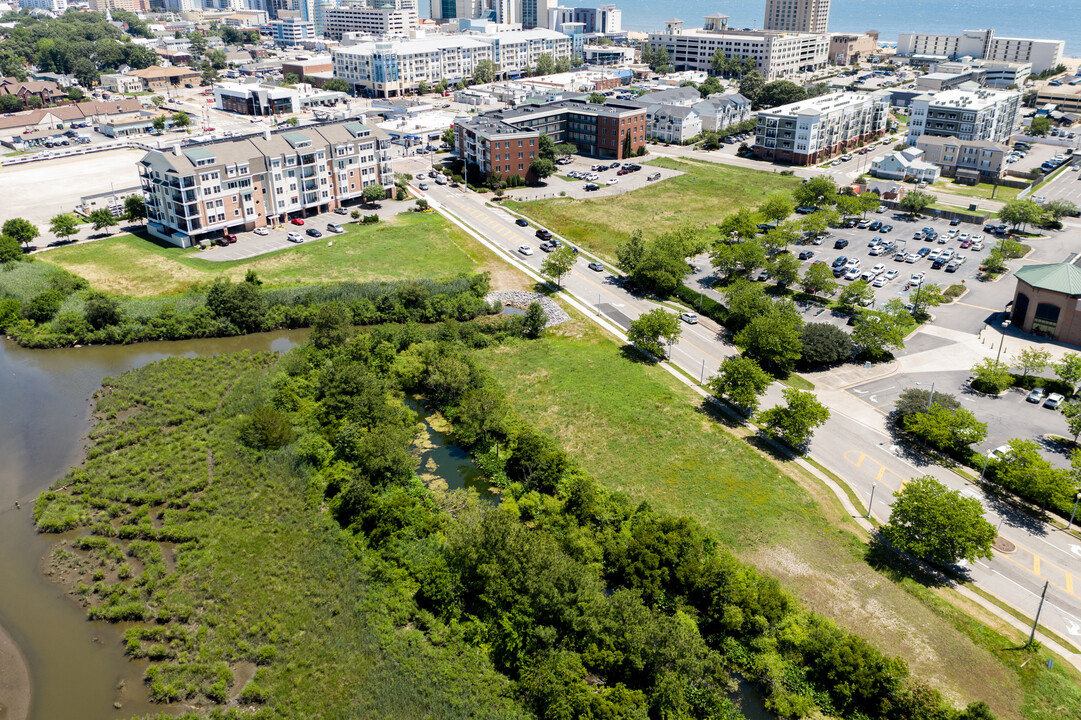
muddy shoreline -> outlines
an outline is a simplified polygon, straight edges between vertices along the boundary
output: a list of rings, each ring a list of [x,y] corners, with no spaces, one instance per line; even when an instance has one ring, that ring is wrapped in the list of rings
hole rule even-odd
[[[8,632],[0,625],[0,720],[26,720],[29,715],[32,691],[28,664],[19,647]]]

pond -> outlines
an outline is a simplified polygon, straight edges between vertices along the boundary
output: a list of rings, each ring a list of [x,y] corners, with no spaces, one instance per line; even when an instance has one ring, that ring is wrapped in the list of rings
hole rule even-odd
[[[418,460],[417,474],[427,486],[436,491],[468,488],[477,491],[481,498],[497,504],[500,497],[490,486],[467,452],[454,444],[450,434],[449,424],[441,414],[429,410],[420,398],[410,398],[405,402],[420,416],[424,429],[422,435],[414,444],[414,455]]]

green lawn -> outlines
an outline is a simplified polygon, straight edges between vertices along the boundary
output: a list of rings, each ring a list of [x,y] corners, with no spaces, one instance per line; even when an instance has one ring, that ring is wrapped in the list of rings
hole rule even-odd
[[[495,260],[492,254],[436,213],[405,213],[375,225],[342,224],[346,232],[241,261],[217,262],[201,259],[199,249],[183,249],[151,239],[128,235],[51,250],[35,256],[86,278],[94,288],[135,296],[147,296],[180,292],[221,275],[239,281],[250,268],[268,285],[288,285],[311,282],[356,281],[418,277],[441,277],[484,269]]]
[[[985,699],[1001,719],[1045,718],[1056,701],[1054,693],[1076,685],[1076,674],[1069,670],[1049,684],[1002,654],[1004,645],[989,646],[977,636],[976,622],[963,623],[943,617],[944,601],[931,602],[867,565],[864,543],[833,495],[796,465],[759,451],[760,443],[743,428],[729,426],[688,389],[659,368],[644,364],[579,319],[537,341],[480,352],[485,364],[506,389],[518,413],[555,435],[571,454],[604,485],[664,511],[694,516],[744,559],[777,577],[809,606],[858,633],[889,653],[903,656],[915,674],[956,700]],[[980,618],[1012,638],[1013,630],[994,618]],[[1079,705],[1072,690],[1063,708],[1072,713]]]
[[[991,199],[994,192],[994,200],[1005,202],[1016,198],[1021,189],[1002,186],[997,187],[988,183],[980,183],[974,186],[958,183],[945,179],[937,182],[933,185],[932,190],[940,190],[954,195],[985,199]]]
[[[615,261],[615,246],[629,237],[634,230],[641,229],[648,238],[683,225],[707,226],[719,223],[723,217],[740,208],[758,206],[767,194],[792,190],[799,185],[799,178],[703,161],[660,158],[646,164],[682,171],[683,175],[657,182],[641,189],[612,197],[583,200],[563,198],[522,203],[508,200],[504,204],[610,261]]]

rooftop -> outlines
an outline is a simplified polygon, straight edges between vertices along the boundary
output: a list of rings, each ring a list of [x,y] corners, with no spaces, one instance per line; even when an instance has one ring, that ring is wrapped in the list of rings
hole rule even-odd
[[[1014,91],[999,91],[987,89],[982,89],[973,91],[957,88],[935,93],[928,93],[917,97],[913,101],[926,101],[935,106],[941,107],[945,106],[977,110],[992,106],[1012,96],[1020,96]]]
[[[873,93],[836,92],[773,108],[762,112],[771,115],[819,115],[846,108],[857,106],[876,99],[883,100],[889,92],[878,91]]]
[[[1025,266],[1015,271],[1015,276],[1019,279],[1036,288],[1073,296],[1081,296],[1081,268],[1069,262]]]

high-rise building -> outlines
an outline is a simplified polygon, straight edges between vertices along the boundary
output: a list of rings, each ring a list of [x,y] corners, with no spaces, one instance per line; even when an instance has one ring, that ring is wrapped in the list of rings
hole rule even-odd
[[[758,158],[798,165],[812,165],[885,133],[890,105],[889,93],[884,91],[869,93],[840,92],[824,95],[758,112],[753,151]]]
[[[998,37],[993,29],[964,30],[960,35],[917,33],[901,33],[898,37],[897,52],[898,56],[927,56],[950,59],[968,56],[997,62],[1012,62],[1031,63],[1031,72],[1037,74],[1056,66],[1061,62],[1064,49],[1064,41],[1043,39]]]
[[[410,31],[416,29],[419,23],[415,9],[369,8],[359,4],[346,7],[326,7],[323,11],[325,37],[334,40],[341,40],[345,33],[355,32],[379,37],[400,36],[408,36]]]
[[[956,137],[961,140],[987,140],[1000,143],[1007,143],[1017,126],[1021,95],[1017,92],[983,89],[972,91],[954,89],[936,93],[921,95],[912,99],[910,106],[910,120],[907,141],[908,145],[915,145],[918,139],[924,135]]]
[[[584,27],[584,32],[590,34],[613,34],[621,32],[621,11],[611,4],[603,4],[596,7],[566,7],[560,6],[550,7],[548,13],[547,28],[562,32],[560,28],[563,24],[583,23]]]
[[[763,29],[770,30],[824,34],[827,30],[830,0],[767,0]]]

